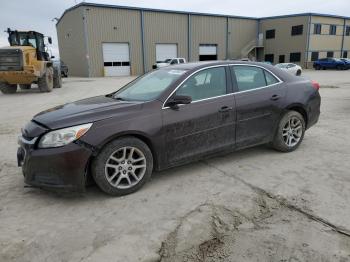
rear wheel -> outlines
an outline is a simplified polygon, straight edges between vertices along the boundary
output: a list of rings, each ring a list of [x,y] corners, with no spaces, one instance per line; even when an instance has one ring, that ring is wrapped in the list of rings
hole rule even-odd
[[[15,84],[11,84],[0,82],[0,89],[3,94],[11,94],[16,93],[17,89],[17,85]]]
[[[136,191],[144,185],[150,177],[153,169],[153,159],[151,151],[145,143],[138,139],[133,137],[124,137],[111,142],[106,146],[104,148],[95,159],[92,164],[92,174],[97,185],[99,186],[101,190],[110,195],[117,196],[125,195]]]
[[[280,121],[277,132],[276,133],[272,145],[276,150],[283,152],[290,152],[295,150],[299,146],[303,139],[305,131],[305,121],[302,115],[295,111],[289,111],[284,115]]]
[[[62,86],[62,80],[60,72],[58,70],[54,70],[53,86],[53,88],[61,88]]]
[[[51,92],[53,88],[53,68],[50,67],[46,69],[46,71],[42,77],[38,79],[38,86],[41,92]]]
[[[31,84],[19,84],[20,89],[23,90],[29,90],[31,88]]]

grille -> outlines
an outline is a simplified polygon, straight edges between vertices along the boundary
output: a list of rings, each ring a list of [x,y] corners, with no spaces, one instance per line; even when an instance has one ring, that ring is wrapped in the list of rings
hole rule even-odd
[[[22,71],[23,69],[23,60],[22,51],[19,49],[0,49],[0,71]]]

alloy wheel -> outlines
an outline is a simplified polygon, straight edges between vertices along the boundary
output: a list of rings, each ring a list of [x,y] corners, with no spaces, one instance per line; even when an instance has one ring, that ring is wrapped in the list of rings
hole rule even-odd
[[[139,183],[145,174],[146,172],[146,158],[142,151],[135,147],[122,147],[112,153],[107,160],[105,166],[105,175],[109,184],[116,188],[121,189],[127,189],[132,187]]]
[[[289,147],[293,147],[297,145],[301,139],[303,131],[302,124],[301,120],[296,117],[291,117],[284,126],[282,130],[282,135],[284,143]]]

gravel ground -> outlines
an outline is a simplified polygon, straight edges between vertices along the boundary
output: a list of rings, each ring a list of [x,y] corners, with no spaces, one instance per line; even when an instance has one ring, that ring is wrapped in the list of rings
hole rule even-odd
[[[94,79],[76,78],[64,79],[64,87],[49,93],[38,93],[37,88],[12,95],[0,95],[0,190],[0,261],[229,261],[350,261],[350,117],[350,71],[305,71],[306,76],[322,83],[321,94],[322,98],[321,117],[319,123],[308,131],[302,144],[296,152],[285,154],[276,152],[264,146],[249,149],[154,174],[152,180],[139,192],[125,197],[115,198],[107,196],[95,187],[90,187],[85,194],[70,194],[54,193],[24,186],[20,169],[16,165],[16,139],[21,127],[37,112],[60,104],[95,95],[104,94],[120,87],[133,78],[98,78]]]

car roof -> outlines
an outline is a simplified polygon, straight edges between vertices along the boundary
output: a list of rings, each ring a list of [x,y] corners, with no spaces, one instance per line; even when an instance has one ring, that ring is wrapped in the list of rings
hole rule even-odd
[[[167,70],[172,69],[185,70],[194,71],[199,70],[203,68],[214,66],[227,65],[233,64],[238,65],[251,65],[261,67],[266,69],[270,71],[276,75],[282,80],[285,81],[290,81],[297,80],[289,73],[285,72],[277,67],[271,64],[268,64],[260,62],[245,61],[235,60],[227,60],[223,61],[210,61],[192,62],[183,64],[179,64],[166,67],[157,70]]]

